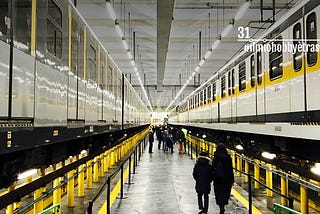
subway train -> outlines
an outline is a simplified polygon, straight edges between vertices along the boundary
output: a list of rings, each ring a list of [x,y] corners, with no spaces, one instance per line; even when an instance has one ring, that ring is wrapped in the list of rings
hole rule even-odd
[[[0,125],[0,177],[3,185],[7,179],[13,179],[17,172],[30,167],[46,165],[78,153],[83,149],[95,148],[94,138],[89,142],[82,141],[68,144],[64,142],[108,132],[119,136],[124,133],[116,130],[130,130],[150,123],[148,109],[129,82],[122,73],[101,43],[76,9],[71,1],[63,0],[1,0],[0,5]],[[100,149],[104,144],[100,143],[96,150]]]
[[[311,0],[300,2],[277,21],[258,38],[249,40],[240,52],[209,79],[181,102],[177,108],[170,114],[169,123],[174,124],[195,127],[219,131],[233,135],[238,139],[245,135],[247,143],[259,141],[259,137],[268,137],[269,141],[265,143],[284,151],[288,151],[290,147],[297,147],[290,150],[296,155],[304,155],[316,160],[320,160],[319,155],[311,153],[320,149],[320,94],[320,0]],[[281,49],[272,48],[273,46]]]

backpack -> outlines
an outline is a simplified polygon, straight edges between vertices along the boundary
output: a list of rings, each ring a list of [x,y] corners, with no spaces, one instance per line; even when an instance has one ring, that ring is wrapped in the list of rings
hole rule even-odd
[[[217,162],[214,174],[216,179],[223,179],[225,176],[224,169],[221,161],[219,160],[217,160]]]

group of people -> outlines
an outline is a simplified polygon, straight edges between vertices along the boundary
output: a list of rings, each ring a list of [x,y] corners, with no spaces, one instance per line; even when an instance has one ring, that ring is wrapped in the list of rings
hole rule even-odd
[[[173,147],[176,142],[179,144],[179,152],[182,150],[181,147],[185,141],[185,136],[181,129],[175,128],[174,127],[170,128],[166,126],[156,126],[149,130],[149,153],[153,153],[154,134],[155,132],[158,142],[158,150],[162,149],[166,152],[170,150],[172,154],[174,152]]]
[[[208,212],[209,202],[209,196],[211,189],[211,183],[213,180],[214,191],[216,203],[220,209],[220,214],[224,214],[225,209],[225,205],[227,205],[229,200],[232,186],[234,182],[234,177],[231,158],[226,149],[225,144],[218,144],[212,160],[212,164],[210,164],[211,161],[207,152],[201,152],[194,167],[193,172],[193,177],[196,182],[195,190],[196,189],[198,200],[198,205],[200,210],[199,214],[201,213],[204,214]]]

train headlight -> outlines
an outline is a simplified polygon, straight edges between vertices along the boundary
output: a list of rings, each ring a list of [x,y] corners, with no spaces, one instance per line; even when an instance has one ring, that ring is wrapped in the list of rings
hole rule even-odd
[[[37,169],[30,169],[32,170],[28,170],[19,174],[18,177],[19,180],[24,179],[37,173]]]
[[[236,147],[236,149],[241,150],[243,150],[244,149],[242,145],[238,144]]]
[[[276,154],[274,154],[267,152],[262,152],[262,157],[264,157],[264,158],[272,160],[273,159],[276,157]]]
[[[315,165],[311,168],[311,172],[315,174],[320,176],[320,163],[315,163]]]

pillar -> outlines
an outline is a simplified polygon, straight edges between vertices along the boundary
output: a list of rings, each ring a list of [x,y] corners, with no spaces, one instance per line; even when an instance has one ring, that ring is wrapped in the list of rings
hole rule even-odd
[[[266,177],[266,184],[269,188],[273,189],[273,184],[272,175],[271,168],[271,164],[267,164]],[[271,190],[267,189],[266,191],[266,195],[269,196],[273,196],[273,192]]]
[[[287,179],[285,177],[281,177],[281,194],[287,196],[288,192],[288,188]],[[283,197],[281,197],[281,204],[284,206],[288,206],[287,199]]]
[[[242,169],[242,159],[239,157],[237,157],[237,169],[240,170],[238,171],[237,172],[237,176],[241,176],[241,172],[238,172],[241,171]]]
[[[249,174],[249,162],[247,161],[245,161],[245,173]],[[248,182],[249,180],[249,178],[246,174],[245,178],[245,182]]]
[[[94,158],[94,162],[93,177],[93,182],[98,182],[99,170],[98,161],[98,157],[96,157]]]
[[[258,160],[256,160],[254,166],[254,178],[258,181],[260,181],[260,165],[259,167],[260,161]],[[256,189],[260,187],[259,183],[255,181],[254,184],[254,188]]]
[[[92,162],[94,161],[90,160],[87,162],[87,188],[90,189],[92,188],[92,179],[93,181],[92,174]]]
[[[70,178],[74,175],[74,170],[71,170],[71,171],[67,173],[68,177],[69,181],[68,179],[67,188],[67,201],[68,207],[74,207],[74,178]],[[68,160],[70,165],[73,161],[73,157],[70,157]]]
[[[84,164],[81,164],[78,168],[78,173],[79,171],[78,178],[78,197],[84,197],[84,170],[83,172],[84,168]],[[84,157],[85,156],[81,154],[80,157],[80,159]]]
[[[43,200],[42,200],[38,201],[38,202],[34,204],[34,210],[33,208],[34,214],[35,214],[39,212],[43,211]],[[34,194],[34,200],[35,200],[41,196],[44,191],[45,193],[45,187],[41,187],[35,191]],[[46,169],[42,168],[40,170],[40,177],[44,176],[45,174],[45,170]]]
[[[308,202],[307,187],[306,187],[302,185],[300,185],[300,202],[301,210],[301,214],[307,214],[308,212]]]

